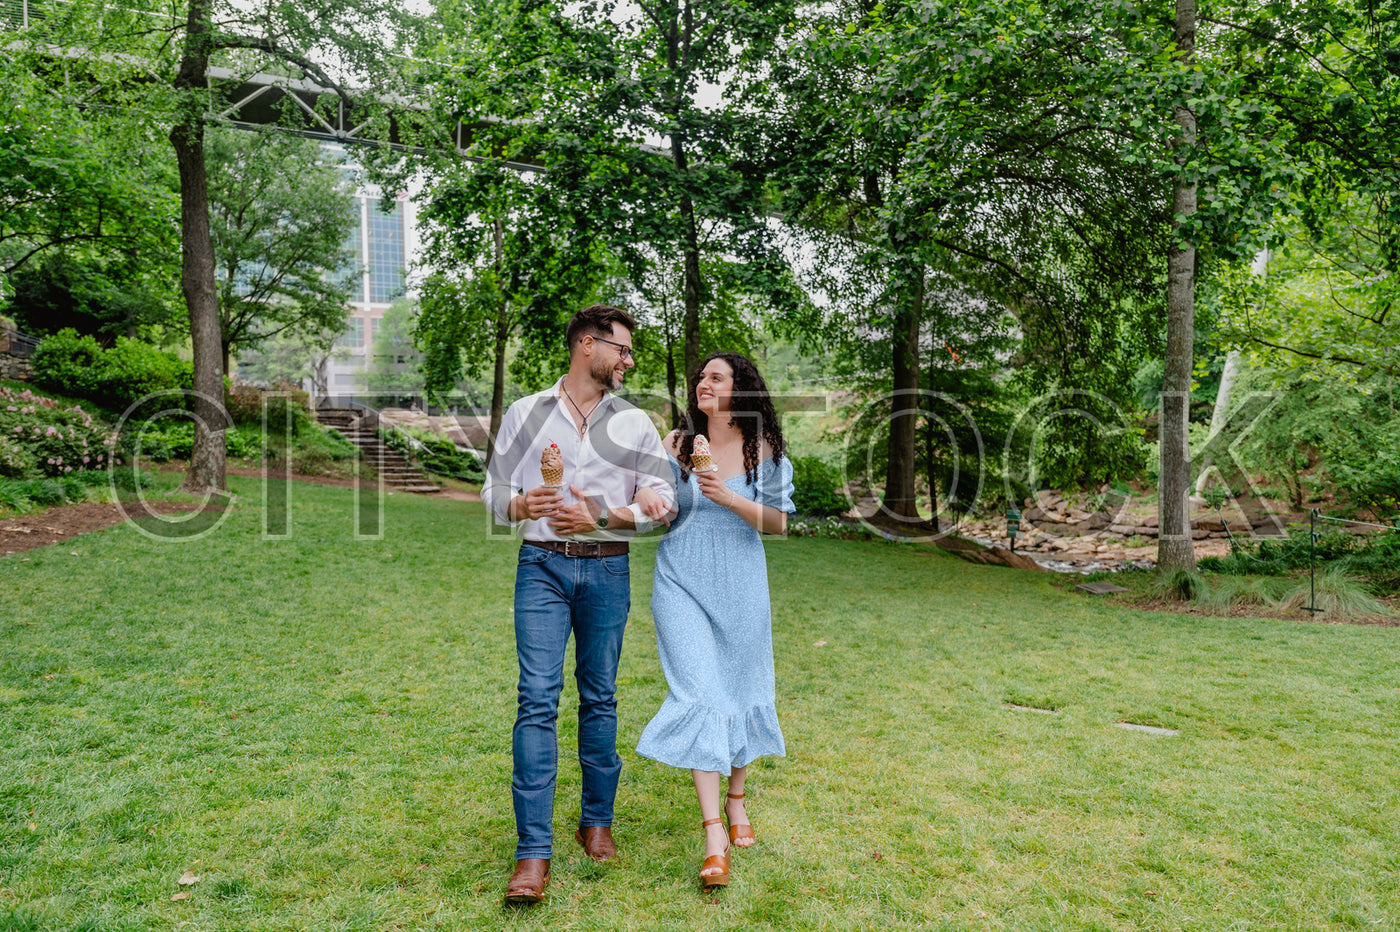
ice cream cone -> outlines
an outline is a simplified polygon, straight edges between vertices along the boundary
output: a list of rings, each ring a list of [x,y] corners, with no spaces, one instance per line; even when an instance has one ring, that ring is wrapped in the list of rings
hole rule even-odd
[[[541,460],[541,470],[542,482],[544,486],[554,488],[561,488],[563,484],[563,475],[564,471],[562,454],[556,444],[551,442],[542,453]]]
[[[717,467],[714,463],[708,440],[703,434],[697,434],[694,440],[693,447],[690,457],[692,471],[699,472],[706,472],[717,471]]]

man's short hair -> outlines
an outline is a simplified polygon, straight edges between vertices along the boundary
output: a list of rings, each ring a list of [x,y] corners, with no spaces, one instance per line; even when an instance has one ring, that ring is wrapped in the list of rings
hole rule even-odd
[[[613,323],[621,324],[630,331],[636,331],[635,319],[626,311],[617,307],[601,304],[595,304],[576,313],[567,327],[566,336],[567,345],[571,351],[576,341],[586,334],[606,338],[611,336]]]

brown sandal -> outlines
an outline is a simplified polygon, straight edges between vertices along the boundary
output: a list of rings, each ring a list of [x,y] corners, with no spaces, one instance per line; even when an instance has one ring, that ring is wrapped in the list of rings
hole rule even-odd
[[[726,845],[724,853],[705,858],[702,864],[700,880],[702,890],[707,892],[713,889],[721,887],[727,887],[729,883],[729,845]],[[702,821],[702,829],[714,824],[722,824],[724,820],[719,818]],[[720,873],[707,875],[702,872],[716,867],[720,869]]]
[[[731,844],[736,844],[741,839],[753,839],[756,843],[756,837],[751,824],[732,825],[729,828],[729,835]],[[736,794],[726,793],[728,799],[745,799],[745,793]],[[750,847],[753,845],[741,845],[738,847]]]

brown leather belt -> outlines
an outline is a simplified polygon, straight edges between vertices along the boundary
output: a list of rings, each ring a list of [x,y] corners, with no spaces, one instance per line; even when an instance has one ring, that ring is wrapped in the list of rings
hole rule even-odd
[[[565,541],[547,541],[525,540],[524,544],[564,555],[571,558],[598,558],[625,555],[629,550],[629,544],[625,542],[594,542],[569,540]]]

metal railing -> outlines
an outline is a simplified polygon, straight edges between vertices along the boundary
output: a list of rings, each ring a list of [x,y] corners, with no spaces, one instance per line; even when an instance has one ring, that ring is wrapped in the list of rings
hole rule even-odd
[[[32,357],[40,342],[41,339],[17,330],[0,329],[0,352],[18,358],[27,358]]]
[[[1320,536],[1317,530],[1317,521],[1324,521],[1339,524],[1378,529],[1383,531],[1400,533],[1400,517],[1393,526],[1322,515],[1319,509],[1311,509],[1309,527],[1309,569],[1310,587],[1309,604],[1301,610],[1313,614],[1325,613],[1325,609],[1316,606],[1315,572],[1316,568],[1316,545]]]

